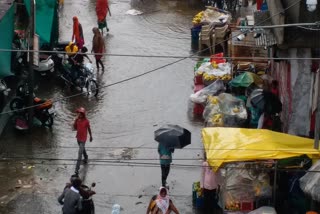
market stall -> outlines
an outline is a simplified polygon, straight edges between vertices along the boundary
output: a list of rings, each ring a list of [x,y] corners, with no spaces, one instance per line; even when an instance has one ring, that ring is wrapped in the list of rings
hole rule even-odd
[[[223,170],[224,182],[221,192],[221,207],[228,213],[246,213],[265,205],[275,205],[282,200],[281,192],[282,184],[277,184],[278,178],[281,173],[279,171],[285,169],[298,169],[310,166],[310,158],[319,158],[319,151],[313,149],[313,140],[262,129],[221,128],[203,128],[202,133],[203,143],[207,157],[207,161],[214,170]]]

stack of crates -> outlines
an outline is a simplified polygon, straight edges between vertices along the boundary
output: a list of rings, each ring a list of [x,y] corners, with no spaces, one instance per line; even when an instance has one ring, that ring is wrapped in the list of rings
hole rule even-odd
[[[202,209],[204,205],[204,201],[202,196],[200,194],[199,196],[198,190],[200,187],[200,182],[194,182],[192,186],[192,195],[193,203],[195,207],[196,208],[198,209]]]

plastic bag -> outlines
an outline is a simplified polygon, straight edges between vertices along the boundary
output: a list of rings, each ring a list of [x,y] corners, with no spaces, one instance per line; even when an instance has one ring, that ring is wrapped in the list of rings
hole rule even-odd
[[[203,113],[203,117],[208,127],[242,127],[245,122],[246,122],[247,118],[247,113],[244,102],[242,100],[235,97],[230,94],[222,93],[218,96],[214,97],[208,97],[207,99],[208,101]]]
[[[196,93],[191,95],[190,97],[191,101],[195,103],[202,104],[206,103],[208,95],[215,95],[220,93],[224,91],[225,91],[225,87],[222,80],[218,80],[213,83],[197,92]]]
[[[273,207],[266,206],[262,206],[264,207],[261,207],[248,213],[249,214],[277,214],[277,213]]]
[[[269,184],[270,180],[268,173],[260,170],[260,165],[256,163],[252,163],[238,162],[239,163],[226,164],[226,170],[225,183],[223,191],[224,199],[227,210],[236,210],[240,209],[241,202],[252,202],[258,197],[271,197],[272,189]],[[259,189],[262,186],[264,190]]]
[[[313,200],[318,201],[320,201],[320,185],[318,181],[319,181],[320,177],[320,173],[316,172],[320,170],[320,161],[318,161],[308,170],[313,171],[317,171],[315,172],[308,172],[299,180],[300,182],[300,187],[304,193],[311,196]]]

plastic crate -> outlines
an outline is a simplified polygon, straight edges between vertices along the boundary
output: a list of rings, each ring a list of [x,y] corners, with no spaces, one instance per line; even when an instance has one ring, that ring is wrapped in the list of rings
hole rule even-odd
[[[202,104],[194,103],[193,112],[194,115],[199,115],[199,116],[203,114],[204,108],[204,106]]]
[[[198,84],[194,85],[194,93],[195,93],[199,91],[204,88],[204,85],[202,84]]]
[[[243,211],[250,211],[254,210],[254,202],[241,202],[240,206],[240,210]]]
[[[203,85],[203,79],[202,75],[195,75],[194,80],[194,84],[197,85]]]
[[[204,201],[203,197],[197,197],[196,200],[195,207],[198,209],[202,209],[204,206]]]

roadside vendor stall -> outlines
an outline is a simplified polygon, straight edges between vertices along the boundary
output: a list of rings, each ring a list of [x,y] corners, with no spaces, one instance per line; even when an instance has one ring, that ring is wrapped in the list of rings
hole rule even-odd
[[[291,185],[289,181],[282,184],[281,182],[277,183],[279,176],[282,172],[286,172],[293,169],[303,171],[309,167],[311,163],[311,158],[319,158],[319,151],[313,149],[313,140],[281,133],[271,131],[263,129],[220,128],[203,128],[202,133],[203,143],[207,158],[207,162],[215,171],[219,170],[223,171],[223,176],[224,180],[220,195],[221,201],[221,206],[226,213],[247,213],[262,206],[272,205],[278,208],[282,205],[283,201],[282,189],[286,189],[283,185]]]

